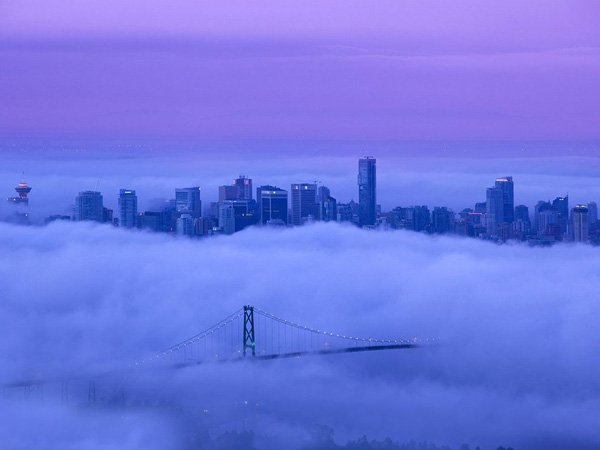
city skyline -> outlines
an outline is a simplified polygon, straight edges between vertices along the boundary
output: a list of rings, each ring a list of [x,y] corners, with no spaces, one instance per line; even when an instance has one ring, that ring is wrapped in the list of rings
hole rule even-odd
[[[60,220],[93,221],[128,228],[135,228],[158,232],[165,232],[192,237],[203,237],[221,234],[229,235],[254,225],[298,226],[317,221],[346,222],[364,228],[403,229],[432,234],[452,234],[500,242],[523,241],[536,245],[549,245],[563,241],[582,242],[600,245],[600,226],[596,201],[569,206],[569,196],[559,196],[551,201],[538,200],[532,209],[527,205],[515,204],[514,182],[512,176],[497,177],[493,186],[485,190],[485,201],[456,211],[446,206],[408,205],[383,210],[376,200],[376,158],[370,156],[358,159],[357,182],[358,201],[340,202],[331,195],[331,190],[321,182],[291,184],[289,191],[276,186],[264,185],[256,187],[256,202],[252,193],[253,180],[244,174],[234,179],[231,184],[218,186],[218,200],[202,208],[201,187],[175,188],[175,198],[163,202],[160,210],[138,212],[138,197],[133,189],[120,189],[117,214],[105,206],[102,193],[97,191],[83,191],[77,196],[72,216],[56,214],[46,217],[44,223]],[[21,197],[7,199],[8,203],[28,206],[31,186],[20,182],[15,189]],[[32,223],[28,212],[17,212],[12,216],[7,216],[4,220],[24,224]]]
[[[507,1],[479,0],[145,0],[2,0],[0,4],[0,299],[0,448],[50,450],[588,450],[600,448],[600,343],[599,321],[600,263],[600,4],[597,0]]]

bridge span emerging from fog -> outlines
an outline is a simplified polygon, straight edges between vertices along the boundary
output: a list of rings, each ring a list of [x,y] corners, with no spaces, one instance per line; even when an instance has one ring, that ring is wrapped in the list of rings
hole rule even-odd
[[[413,349],[429,342],[417,339],[387,339],[351,336],[310,327],[287,320],[253,306],[245,306],[210,327],[157,353],[135,361],[122,369],[101,373],[62,377],[21,380],[2,384],[3,392],[21,390],[28,397],[33,393],[43,391],[44,386],[50,384],[60,384],[60,394],[62,399],[68,399],[72,386],[87,384],[88,401],[95,403],[97,384],[100,380],[135,376],[136,372],[145,372],[155,370],[174,370],[212,363],[271,360],[316,355],[330,355],[334,354]]]

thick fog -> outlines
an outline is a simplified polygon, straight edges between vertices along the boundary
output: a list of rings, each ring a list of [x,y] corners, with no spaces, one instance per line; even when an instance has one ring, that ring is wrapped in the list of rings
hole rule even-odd
[[[447,237],[436,238],[408,232],[367,232],[348,226],[321,224],[286,230],[250,229],[231,236],[198,241],[79,223],[54,223],[47,227],[0,226],[0,284],[2,293],[0,354],[1,382],[55,378],[113,370],[189,337],[248,303],[298,323],[358,336],[435,338],[438,343],[417,349],[307,357],[270,361],[207,365],[176,371],[145,371],[122,381],[127,405],[84,407],[75,399],[65,404],[51,387],[22,396],[19,389],[3,389],[0,440],[12,448],[201,448],[201,443],[230,431],[237,432],[216,448],[326,448],[313,443],[332,438],[339,444],[358,438],[428,441],[457,448],[463,442],[489,449],[502,445],[522,449],[598,448],[600,441],[597,420],[600,409],[599,255],[594,247],[567,244],[543,249]]]

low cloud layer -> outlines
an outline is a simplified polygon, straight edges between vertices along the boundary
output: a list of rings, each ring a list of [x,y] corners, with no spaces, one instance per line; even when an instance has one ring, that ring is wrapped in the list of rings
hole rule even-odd
[[[253,229],[235,235],[198,242],[86,224],[59,223],[43,228],[0,225],[0,283],[2,290],[0,360],[3,381],[101,370],[150,354],[191,335],[248,303],[300,323],[353,335],[393,337],[436,337],[441,344],[419,350],[304,358],[258,363],[213,365],[174,373],[148,373],[127,381],[127,398],[136,399],[137,408],[100,408],[89,411],[59,404],[48,390],[45,398],[25,403],[5,398],[1,407],[17,426],[3,428],[0,440],[24,447],[41,446],[34,436],[44,433],[50,420],[55,424],[45,447],[135,448],[146,441],[149,448],[183,447],[193,433],[253,430],[257,435],[280,439],[287,448],[302,447],[317,425],[331,427],[338,442],[360,437],[426,440],[457,447],[463,441],[489,448],[507,444],[519,449],[597,448],[600,442],[595,420],[600,411],[599,340],[597,328],[600,254],[594,247],[565,245],[547,249],[534,249],[518,245],[501,246],[456,238],[434,238],[406,232],[366,232],[350,227],[322,224],[284,231]]]

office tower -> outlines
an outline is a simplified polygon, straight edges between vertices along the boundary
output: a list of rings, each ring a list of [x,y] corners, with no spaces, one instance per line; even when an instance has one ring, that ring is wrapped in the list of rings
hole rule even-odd
[[[474,212],[477,213],[482,214],[486,214],[487,210],[487,203],[485,202],[479,202],[475,204]]]
[[[453,230],[455,220],[454,213],[450,211],[445,207],[435,207],[431,215],[431,225],[432,223],[431,232],[440,234],[447,233]]]
[[[546,210],[552,209],[552,205],[550,202],[540,201],[536,204],[534,211],[534,221],[533,226],[535,231],[539,234],[543,233],[544,231],[541,221],[541,213]]]
[[[326,186],[321,186],[318,190],[318,200],[319,208],[318,215],[319,220],[326,221],[337,221],[337,200],[330,195],[330,191]]]
[[[133,228],[137,226],[137,196],[134,190],[121,189],[119,197],[119,217],[120,219],[119,226],[126,228]]]
[[[75,217],[77,221],[89,221],[104,222],[105,218],[103,202],[103,197],[100,192],[90,191],[83,191],[85,192],[80,192],[76,198],[75,213]]]
[[[223,231],[223,233],[228,235],[232,234],[236,231],[235,222],[235,209],[232,203],[225,204],[220,204],[219,209],[219,213],[218,222],[219,226]]]
[[[201,191],[199,187],[192,187],[190,188],[184,188],[176,189],[176,194],[175,199],[177,212],[190,214],[194,219],[201,217],[201,202],[200,195]]]
[[[194,223],[195,225],[195,220],[191,213],[187,212],[182,212],[177,219],[176,231],[178,235],[187,236],[193,236],[195,230]]]
[[[10,203],[27,206],[29,201],[28,196],[32,189],[27,183],[21,182],[14,188],[18,195],[19,196],[15,197],[11,197],[6,200]]]
[[[529,209],[526,205],[519,205],[515,207],[515,220],[518,221],[526,222],[530,222]]]
[[[578,242],[588,242],[589,232],[588,209],[586,205],[578,205],[571,209],[571,237],[573,241]]]
[[[560,223],[560,217],[559,212],[552,208],[544,208],[543,206],[538,214],[538,235],[540,236],[551,237],[555,240],[561,240],[563,235],[562,229]]]
[[[558,197],[553,200],[552,205],[553,209],[557,211],[559,216],[558,223],[560,227],[562,235],[565,236],[568,230],[569,216],[569,202],[568,195],[564,197]]]
[[[431,215],[430,211],[428,207],[424,205],[420,206],[414,206],[412,209],[412,229],[419,232],[423,231],[427,231],[430,225],[431,221]]]
[[[223,229],[226,234],[230,234],[234,232],[240,231],[248,226],[256,224],[258,219],[257,208],[257,203],[253,200],[231,200],[229,201],[219,202],[217,215],[219,227]],[[231,226],[231,232],[228,231]]]
[[[234,179],[231,185],[227,185],[219,186],[219,202],[234,200],[248,200],[248,201],[253,199],[252,192],[252,179],[248,178],[244,176],[241,176],[236,179]]]
[[[516,237],[520,239],[524,239],[530,233],[531,229],[531,223],[529,213],[529,208],[524,205],[519,205],[515,207],[515,218],[513,228]]]
[[[359,203],[359,225],[362,226],[374,225],[376,220],[376,159],[372,157],[359,158],[358,173]]]
[[[118,226],[118,218],[114,218],[113,214],[113,210],[105,207],[103,207],[103,216],[102,221],[103,223],[107,223],[114,224]]]
[[[488,234],[493,235],[497,233],[498,226],[504,221],[504,192],[499,187],[493,187],[486,190],[486,226]]]
[[[238,199],[238,191],[237,186],[231,185],[223,185],[219,186],[218,197],[219,202],[234,200]]]
[[[252,185],[252,179],[249,178],[241,174],[237,179],[233,180],[233,186],[235,186],[237,190],[237,200],[253,200]]]
[[[317,188],[316,184],[303,183],[301,184],[291,184],[292,225],[301,225],[310,219],[314,220],[318,220]]]
[[[263,225],[266,224],[275,224],[280,223],[288,225],[288,192],[275,186],[265,185],[257,188],[257,194],[258,214],[259,218],[258,223]]]
[[[165,231],[165,216],[164,212],[158,212],[146,211],[146,212],[139,214],[137,218],[137,226],[138,228],[152,231],[156,232],[160,232]]]
[[[495,188],[502,192],[502,222],[511,223],[514,221],[514,183],[512,177],[502,177],[496,179],[495,184]]]
[[[591,225],[595,224],[598,220],[598,208],[596,202],[591,202],[587,204],[588,212],[588,221],[590,225]]]

